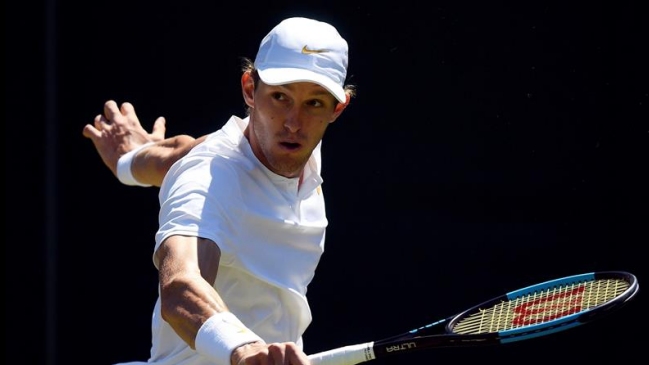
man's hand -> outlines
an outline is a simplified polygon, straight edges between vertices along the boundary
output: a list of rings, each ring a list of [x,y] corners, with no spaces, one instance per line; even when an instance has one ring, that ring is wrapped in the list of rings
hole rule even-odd
[[[104,105],[104,114],[97,115],[94,120],[94,125],[90,124],[85,125],[83,132],[83,136],[91,139],[97,151],[105,164],[112,172],[116,176],[117,161],[121,156],[134,149],[148,142],[155,142],[163,140],[166,130],[164,117],[160,117],[155,120],[153,128],[150,134],[143,128],[135,112],[133,105],[127,102],[123,103],[119,109],[115,101],[109,100]]]
[[[231,365],[285,364],[296,365],[309,365],[310,362],[306,354],[298,348],[296,344],[292,342],[267,344],[259,342],[244,345],[239,347],[234,350],[231,357]]]

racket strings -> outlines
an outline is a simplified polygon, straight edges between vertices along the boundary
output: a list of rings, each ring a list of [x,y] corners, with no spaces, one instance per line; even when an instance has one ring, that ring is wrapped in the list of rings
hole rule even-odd
[[[456,323],[452,330],[459,334],[477,334],[503,331],[547,322],[585,311],[610,301],[625,292],[630,285],[627,281],[619,279],[600,279],[560,285],[526,294],[497,304],[485,309],[480,308],[477,312],[470,314]]]

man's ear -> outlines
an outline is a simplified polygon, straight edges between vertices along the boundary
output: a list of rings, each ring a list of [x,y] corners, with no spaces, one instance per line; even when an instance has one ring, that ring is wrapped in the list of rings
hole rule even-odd
[[[245,102],[248,107],[254,108],[254,93],[255,87],[253,78],[250,72],[251,71],[247,71],[242,74],[241,80],[241,84],[243,97]]]
[[[343,103],[338,103],[335,108],[334,111],[334,117],[331,121],[330,123],[334,122],[340,115],[345,109],[349,104],[351,100],[351,96],[348,94],[346,94],[346,101]]]

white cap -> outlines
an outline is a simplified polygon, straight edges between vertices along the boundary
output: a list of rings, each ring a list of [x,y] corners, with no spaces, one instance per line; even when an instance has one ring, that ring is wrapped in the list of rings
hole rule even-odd
[[[348,58],[348,45],[335,28],[328,23],[299,17],[285,19],[271,30],[261,42],[255,61],[255,66],[263,82],[269,85],[278,85],[296,82],[315,82],[330,91],[340,102],[346,102],[344,87],[347,72]]]

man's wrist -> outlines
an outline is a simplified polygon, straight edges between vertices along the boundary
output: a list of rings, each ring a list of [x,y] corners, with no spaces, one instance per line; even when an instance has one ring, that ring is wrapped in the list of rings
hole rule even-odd
[[[122,183],[126,185],[133,186],[137,186],[148,187],[152,185],[146,184],[140,182],[136,180],[132,173],[131,167],[133,159],[138,152],[147,147],[155,143],[153,142],[148,142],[136,148],[121,156],[118,160],[117,164],[116,173],[118,180]]]
[[[244,345],[255,342],[265,343],[261,338],[249,329],[231,312],[221,312],[214,315],[204,322],[197,334],[195,340],[195,348],[197,352],[217,363],[230,364],[232,352],[237,348]]]

